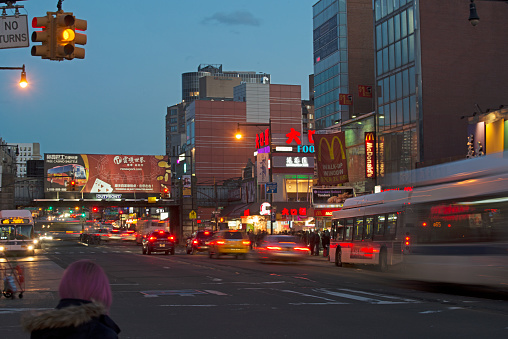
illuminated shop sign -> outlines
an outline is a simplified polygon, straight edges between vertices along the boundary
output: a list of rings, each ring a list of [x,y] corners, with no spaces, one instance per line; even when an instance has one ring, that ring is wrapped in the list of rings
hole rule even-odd
[[[270,207],[271,207],[270,203],[266,202],[265,202],[261,204],[260,209],[260,215],[270,215]]]
[[[121,199],[122,195],[123,194],[96,194],[96,199],[108,200],[117,199]]]
[[[302,208],[286,208],[282,209],[281,214],[283,216],[295,216],[299,215],[302,216],[306,216],[307,214],[307,209],[304,207],[300,207]]]
[[[365,168],[366,178],[376,178],[376,153],[375,136],[375,132],[365,132]]]
[[[314,209],[314,216],[317,217],[332,217],[332,215],[333,211],[337,211],[341,209],[339,208],[335,209]]]
[[[273,156],[273,167],[296,168],[305,168],[314,167],[314,157],[296,156]]]
[[[294,142],[297,146],[296,150],[300,153],[314,153],[314,138],[315,130],[308,130],[308,141],[310,145],[302,145],[301,133],[293,128],[291,128],[290,132],[286,134],[286,144],[290,145]],[[261,133],[256,134],[256,149],[258,149],[258,153],[266,153],[270,152],[270,134],[269,129],[267,129]],[[292,152],[294,147],[285,147],[277,146],[275,151],[288,152]]]

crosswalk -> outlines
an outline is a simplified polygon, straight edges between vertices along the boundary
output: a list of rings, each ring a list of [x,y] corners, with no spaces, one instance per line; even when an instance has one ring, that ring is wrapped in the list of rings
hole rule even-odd
[[[163,300],[180,301],[175,303],[158,305],[163,307],[174,306],[182,307],[185,306],[194,307],[198,305],[215,306],[226,306],[231,304],[229,303],[224,304],[221,300],[213,299],[217,303],[201,303],[201,300],[211,301],[207,296],[222,296],[229,297],[228,301],[234,300],[241,303],[246,306],[257,306],[265,304],[247,303],[241,302],[246,299],[253,300],[264,300],[268,295],[271,303],[277,304],[281,303],[294,306],[314,305],[346,305],[351,304],[390,305],[411,304],[420,303],[423,301],[415,299],[381,293],[342,288],[333,288],[293,289],[266,287],[242,287],[227,293],[215,290],[200,290],[196,289],[176,290],[165,290],[139,291],[143,296],[151,298],[161,297]],[[189,299],[187,298],[182,299],[177,297],[184,297],[187,296],[198,297]],[[181,303],[186,300],[191,301],[187,303]]]

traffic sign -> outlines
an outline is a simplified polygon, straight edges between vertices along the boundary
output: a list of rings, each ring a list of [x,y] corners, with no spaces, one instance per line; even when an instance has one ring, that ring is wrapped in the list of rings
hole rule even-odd
[[[266,184],[266,193],[277,193],[277,182],[269,182],[267,183]]]
[[[189,219],[197,219],[197,215],[195,211],[193,209],[189,214]]]
[[[29,43],[28,24],[27,15],[20,15],[16,16],[0,16],[0,49],[11,48],[29,47]]]

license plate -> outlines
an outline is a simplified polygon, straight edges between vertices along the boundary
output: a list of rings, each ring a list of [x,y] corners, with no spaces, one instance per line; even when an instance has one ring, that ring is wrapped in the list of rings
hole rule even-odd
[[[165,244],[159,244],[160,247],[165,247]]]

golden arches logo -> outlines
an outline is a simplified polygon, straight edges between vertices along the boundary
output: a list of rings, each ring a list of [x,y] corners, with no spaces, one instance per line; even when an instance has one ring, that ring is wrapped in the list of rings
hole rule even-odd
[[[343,145],[339,137],[338,136],[334,136],[331,141],[331,145],[329,142],[325,137],[321,138],[318,149],[318,160],[321,161],[321,157],[322,151],[321,145],[323,141],[327,144],[330,157],[331,160],[334,160],[334,144],[336,140],[337,140],[340,146],[342,159],[346,159]]]
[[[375,140],[374,133],[372,132],[366,132],[365,135],[365,141],[373,141]]]

